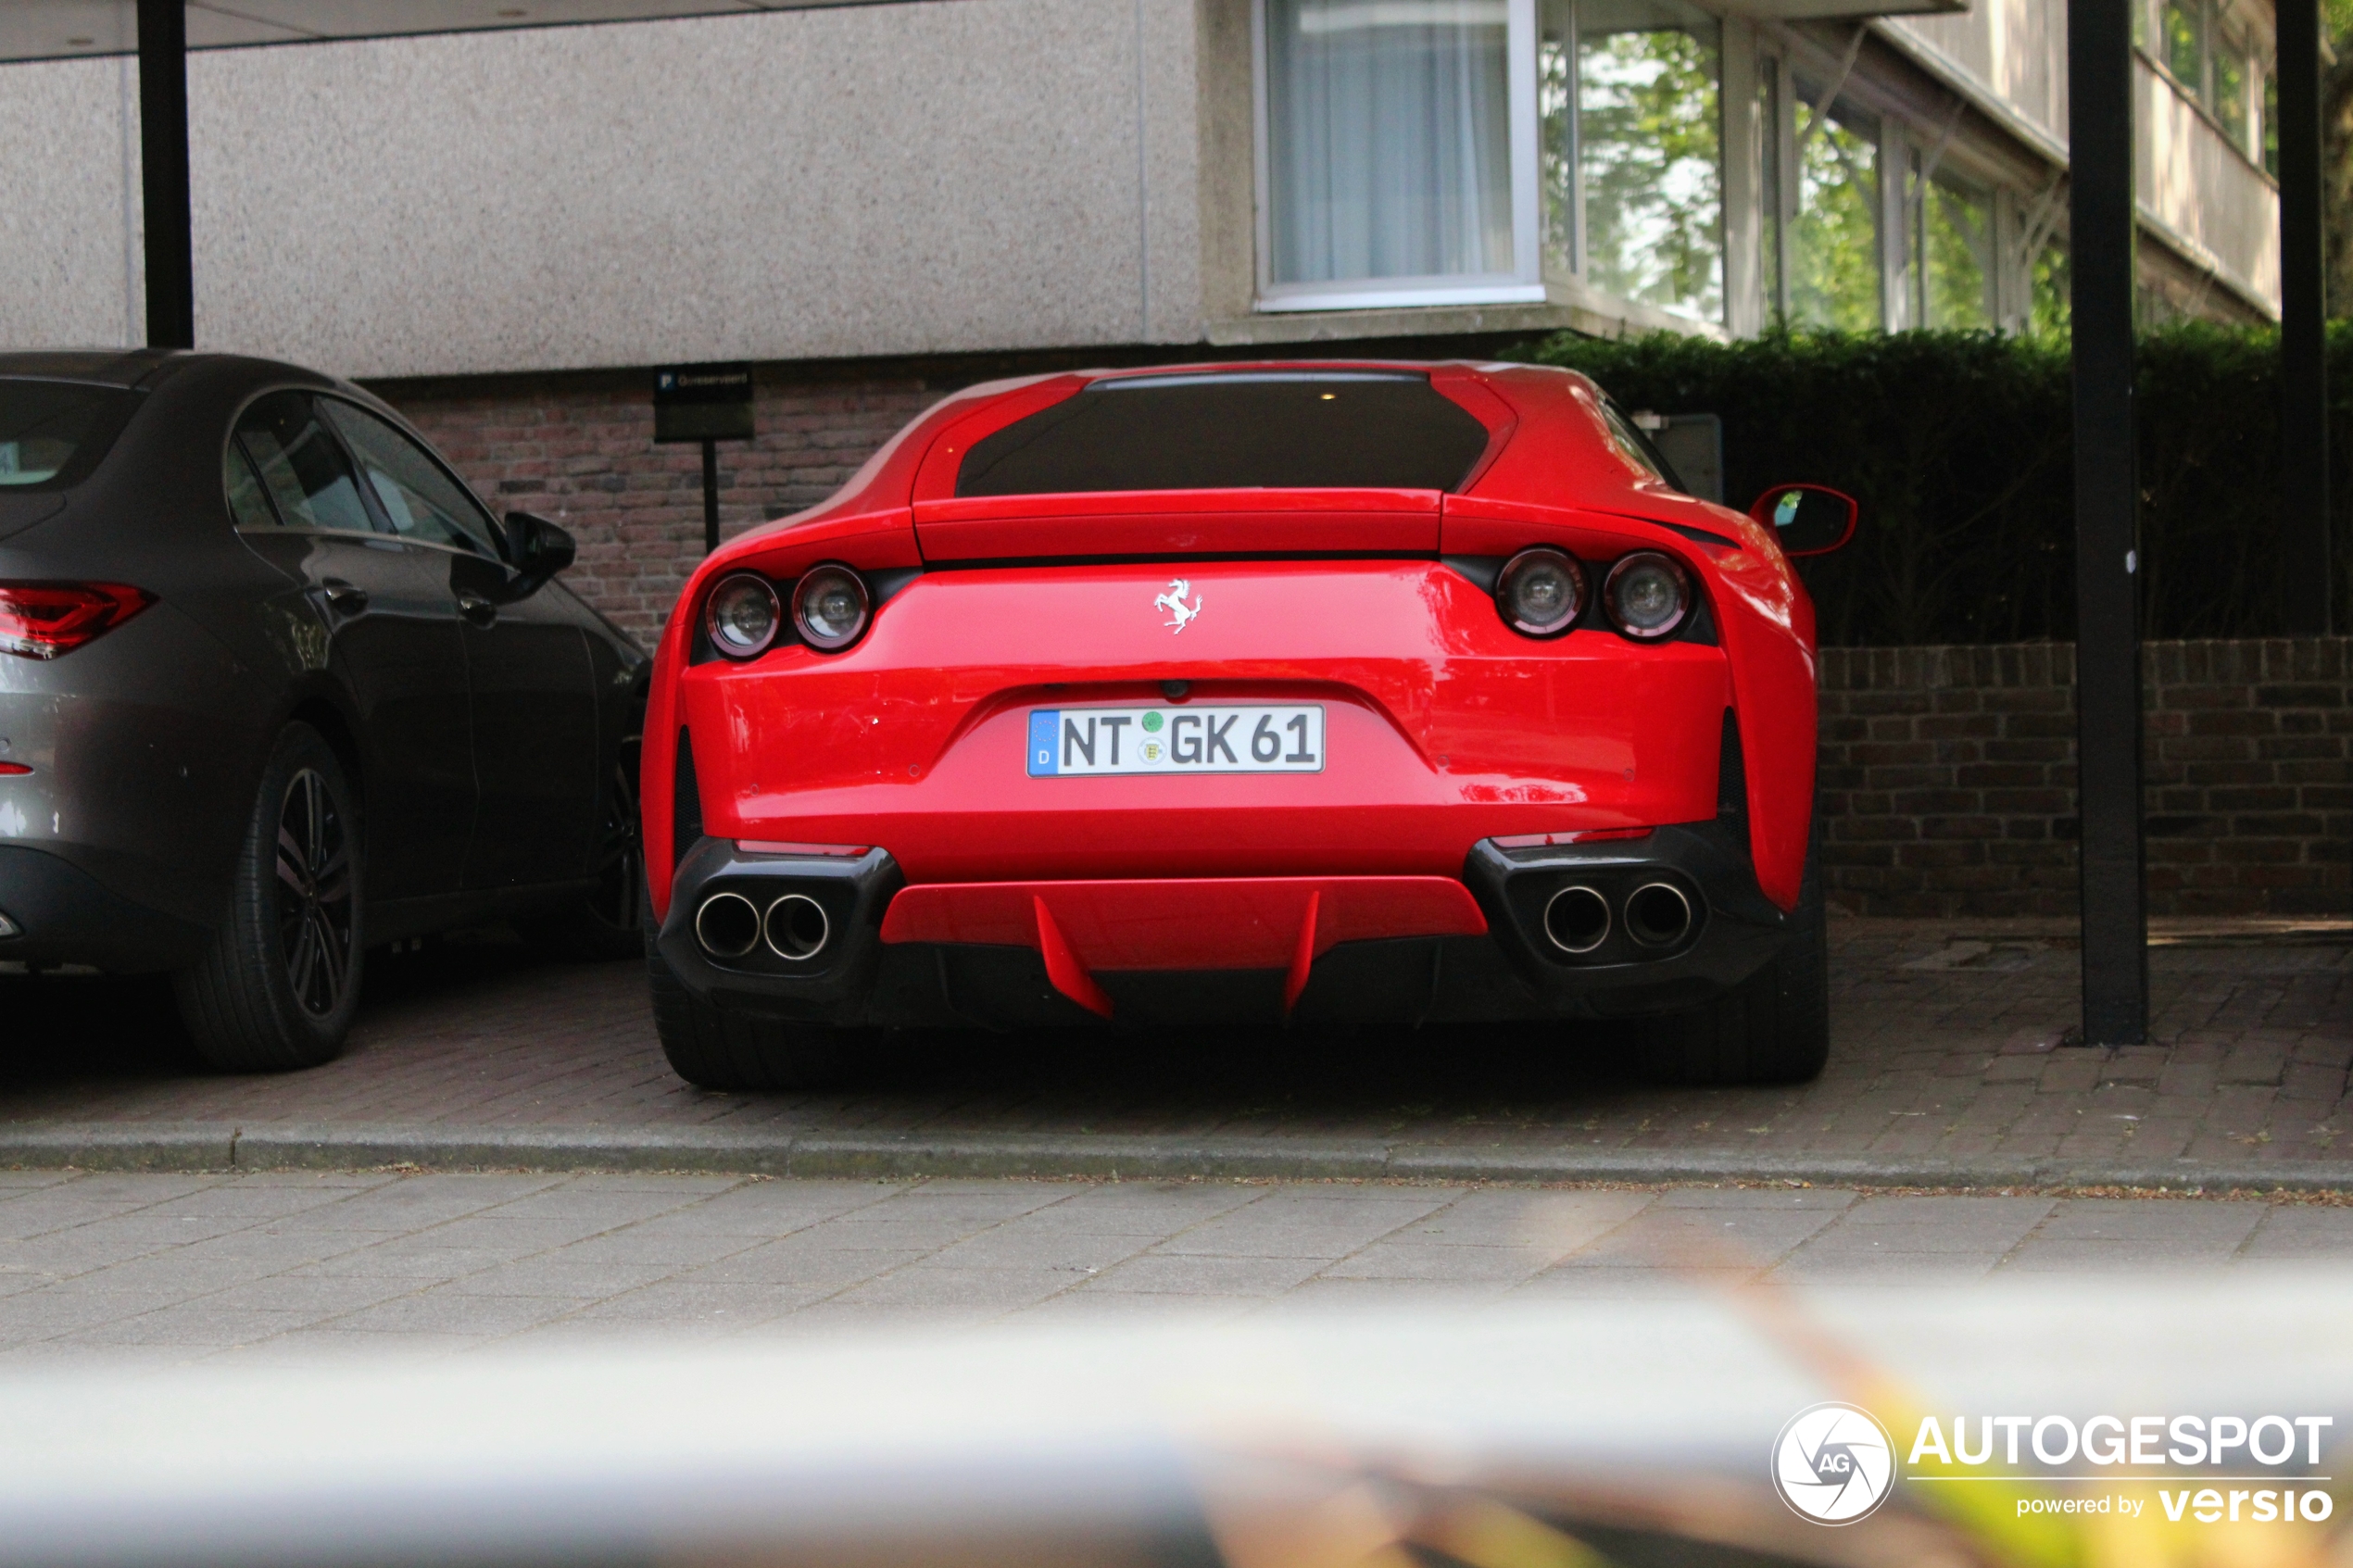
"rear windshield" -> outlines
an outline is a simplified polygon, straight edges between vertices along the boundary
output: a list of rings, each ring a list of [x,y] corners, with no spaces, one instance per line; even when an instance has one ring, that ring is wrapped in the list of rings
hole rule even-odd
[[[96,467],[129,418],[138,395],[124,389],[35,380],[0,379],[0,494],[60,489],[77,483]]]
[[[1473,415],[1435,390],[1424,375],[1410,372],[1332,370],[1130,377],[1094,382],[1076,395],[976,443],[961,466],[956,490],[960,497],[1173,489],[1387,487],[1452,490],[1460,484],[1485,449],[1489,433]]]

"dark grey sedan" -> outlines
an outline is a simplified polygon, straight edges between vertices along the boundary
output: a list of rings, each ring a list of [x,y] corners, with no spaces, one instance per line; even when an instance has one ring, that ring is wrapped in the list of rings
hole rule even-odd
[[[222,355],[145,352],[0,354],[0,973],[170,973],[193,1037],[216,1066],[247,1070],[310,1066],[338,1051],[353,1015],[367,948],[503,917],[542,940],[616,957],[639,949],[634,771],[648,661],[640,649],[552,578],[573,561],[573,543],[558,526],[519,512],[499,522],[392,409],[357,387],[286,365]]]

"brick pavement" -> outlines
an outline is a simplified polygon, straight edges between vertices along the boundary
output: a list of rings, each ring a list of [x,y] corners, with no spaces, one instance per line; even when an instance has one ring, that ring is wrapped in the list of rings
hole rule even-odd
[[[854,1086],[826,1093],[727,1096],[694,1090],[670,1075],[654,1042],[637,965],[545,965],[511,947],[455,944],[378,963],[350,1053],[324,1069],[277,1077],[207,1077],[192,1069],[162,997],[138,985],[0,983],[0,1130],[73,1124],[410,1124],[484,1129],[714,1129],[778,1135],[812,1133],[1132,1135],[1295,1142],[1377,1138],[1405,1148],[1697,1151],[1732,1160],[1788,1155],[2044,1159],[2173,1165],[2192,1183],[2202,1165],[2334,1167],[2353,1159],[2346,1098],[2353,1052],[2353,946],[2171,946],[2153,948],[2154,1044],[2108,1054],[2059,1044],[2076,1009],[2077,966],[2062,923],[1843,919],[1833,922],[1833,1057],[1818,1083],[1794,1089],[1680,1090],[1646,1085],[1617,1071],[1627,1037],[1606,1029],[1463,1030],[1290,1036],[1254,1032],[961,1035],[912,1040]]]
[[[651,1334],[664,1337],[758,1336],[920,1319],[969,1323],[1167,1311],[1228,1316],[1328,1306],[1491,1304],[1668,1297],[1759,1279],[1802,1286],[1953,1286],[2018,1274],[2136,1270],[2242,1278],[2257,1291],[2269,1270],[2339,1268],[2353,1261],[2353,1206],[2247,1200],[1873,1196],[1824,1188],[1545,1189],[1357,1184],[777,1181],[709,1176],[321,1173],[199,1175],[0,1173],[0,1372],[61,1355],[167,1361],[403,1350],[449,1353],[498,1343],[555,1344]]]

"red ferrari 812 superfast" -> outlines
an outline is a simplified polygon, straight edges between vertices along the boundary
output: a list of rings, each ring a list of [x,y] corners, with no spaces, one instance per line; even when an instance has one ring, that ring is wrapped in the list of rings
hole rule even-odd
[[[977,386],[941,401],[890,441],[828,503],[731,541],[694,573],[661,645],[646,722],[643,783],[652,988],[662,1045],[683,1077],[716,1088],[807,1085],[856,1068],[893,1028],[1639,1019],[1651,1065],[1691,1083],[1789,1082],[1818,1073],[1827,1055],[1825,916],[1811,842],[1816,737],[1814,610],[1788,558],[1842,545],[1855,524],[1851,500],[1811,485],[1776,488],[1748,516],[1690,496],[1637,424],[1578,373],[1514,364],[1328,362],[1061,374]]]

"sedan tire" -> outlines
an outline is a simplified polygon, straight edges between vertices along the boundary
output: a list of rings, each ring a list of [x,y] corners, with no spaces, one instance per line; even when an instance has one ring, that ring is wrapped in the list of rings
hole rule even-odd
[[[527,943],[554,958],[576,960],[612,960],[636,957],[644,947],[642,922],[646,898],[637,788],[638,737],[632,735],[624,744],[600,792],[595,889],[553,907],[516,918],[512,924]]]
[[[266,766],[213,942],[202,960],[173,977],[181,1014],[201,1055],[216,1069],[236,1072],[284,1071],[319,1065],[339,1054],[356,1011],[365,954],[359,820],[343,768],[320,733],[296,722],[281,732]]]

